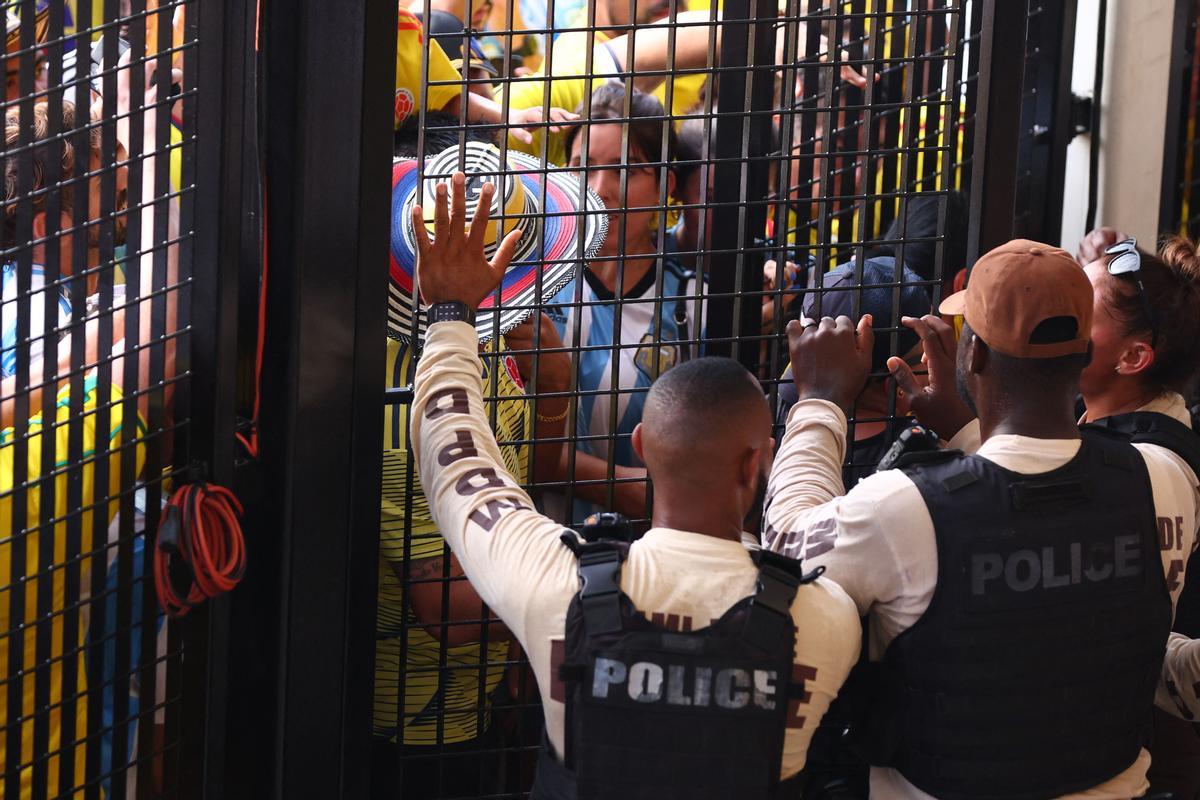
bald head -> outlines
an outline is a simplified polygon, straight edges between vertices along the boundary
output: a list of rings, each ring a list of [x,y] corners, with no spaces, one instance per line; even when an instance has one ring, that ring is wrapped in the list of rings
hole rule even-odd
[[[729,358],[707,357],[688,361],[668,371],[653,384],[646,398],[640,435],[643,458],[656,485],[680,479],[695,485],[705,485],[730,480],[750,451],[770,446],[771,418],[766,400],[756,380],[741,364]]]

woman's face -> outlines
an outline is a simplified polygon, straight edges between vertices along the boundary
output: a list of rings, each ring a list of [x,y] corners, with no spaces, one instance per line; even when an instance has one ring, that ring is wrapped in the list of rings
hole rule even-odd
[[[1101,259],[1086,265],[1085,270],[1093,286],[1094,306],[1091,332],[1092,348],[1092,359],[1081,375],[1081,391],[1085,398],[1102,390],[1112,381],[1117,379],[1116,367],[1129,344],[1129,338],[1123,334],[1121,324],[1114,318],[1106,300],[1109,291],[1113,289],[1108,283],[1116,279],[1108,274],[1106,263]]]
[[[623,124],[614,122],[594,122],[589,127],[587,185],[595,191],[609,211],[609,231],[599,255],[614,255],[620,253],[628,255],[655,253],[652,232],[659,221],[659,212],[655,207],[661,205],[659,168],[638,165],[650,160],[635,150],[631,142],[627,161],[623,159],[622,134]],[[582,149],[584,137],[582,131],[573,141],[570,166],[579,168],[583,165]],[[624,240],[620,242],[622,218],[624,222]],[[621,186],[623,172],[626,182],[624,195]],[[633,166],[622,167],[623,162]]]

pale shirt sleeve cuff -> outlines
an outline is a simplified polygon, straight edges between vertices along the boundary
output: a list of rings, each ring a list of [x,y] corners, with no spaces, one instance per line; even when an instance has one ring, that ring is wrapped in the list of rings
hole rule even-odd
[[[1161,680],[1156,695],[1156,705],[1179,718],[1195,722],[1200,713],[1200,641],[1172,632],[1168,641]]]
[[[950,440],[947,445],[949,449],[956,449],[968,454],[974,454],[981,445],[981,439],[980,424],[978,418],[974,418],[960,429]]]
[[[474,357],[478,352],[478,340],[475,327],[464,321],[438,322],[428,326],[423,349],[427,352],[433,349],[439,349],[455,347],[467,348]]]
[[[809,421],[822,421],[831,427],[844,433],[847,427],[847,417],[840,407],[829,401],[817,399],[803,399],[793,405],[788,415],[787,428],[793,427],[795,421],[802,416]]]

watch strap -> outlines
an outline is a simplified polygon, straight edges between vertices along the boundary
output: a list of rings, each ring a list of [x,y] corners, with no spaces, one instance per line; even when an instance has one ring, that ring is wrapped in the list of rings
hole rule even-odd
[[[474,325],[474,314],[465,303],[458,301],[449,301],[434,304],[428,307],[427,315],[429,324],[448,321],[463,321]]]

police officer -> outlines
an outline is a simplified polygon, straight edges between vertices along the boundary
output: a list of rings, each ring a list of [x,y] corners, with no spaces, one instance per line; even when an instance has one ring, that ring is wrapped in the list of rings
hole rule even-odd
[[[1157,517],[1183,521],[1175,532],[1189,553],[1196,536],[1196,511],[1190,470],[1159,447],[1130,444],[1124,436],[1077,428],[1073,404],[1088,356],[1093,304],[1089,280],[1067,253],[1022,239],[993,250],[975,263],[968,289],[943,301],[941,312],[966,317],[960,341],[938,317],[904,320],[923,338],[931,385],[918,388],[898,358],[888,361],[919,418],[937,418],[950,437],[977,415],[982,444],[973,455],[949,452],[940,460],[878,473],[840,497],[845,418],[829,399],[829,384],[855,343],[831,321],[788,329],[799,402],[793,409],[768,490],[768,546],[825,567],[869,617],[869,654],[873,663],[875,696],[854,727],[872,762],[872,797],[1058,797],[1090,789],[1089,797],[1129,798],[1145,792],[1149,756],[1143,746],[1179,581],[1168,582],[1174,550],[1160,550]]]
[[[1140,249],[1135,240],[1102,228],[1088,236],[1081,248],[1095,255],[1081,262],[1093,288],[1094,310],[1091,326],[1092,358],[1081,374],[1080,393],[1086,410],[1079,423],[1123,433],[1133,441],[1191,471],[1193,488],[1200,485],[1200,438],[1184,397],[1196,383],[1200,368],[1200,258],[1196,243],[1179,236],[1165,236],[1156,255]],[[1200,797],[1200,734],[1188,705],[1197,687],[1188,676],[1195,644],[1183,645],[1183,639],[1200,636],[1200,559],[1190,558],[1186,537],[1175,535],[1184,522],[1164,515],[1158,519],[1160,542],[1167,565],[1168,586],[1173,589],[1184,583],[1176,601],[1174,627],[1156,703],[1151,769],[1148,775],[1154,793],[1170,792],[1178,798]],[[978,448],[977,419],[957,437],[962,447]],[[927,423],[940,429],[943,423],[935,417]],[[1174,498],[1165,505],[1187,506]]]
[[[535,511],[533,502],[504,468],[481,398],[476,336],[468,320],[500,280],[517,241],[506,238],[490,263],[484,256],[485,231],[494,190],[487,184],[468,228],[462,174],[438,187],[433,244],[415,208],[420,288],[432,321],[415,378],[412,438],[423,486],[436,522],[480,596],[518,638],[530,659],[544,702],[547,744],[540,763],[533,796],[560,798],[766,798],[802,769],[812,732],[857,657],[860,635],[853,603],[835,583],[803,573],[795,561],[764,554],[756,558],[743,543],[742,522],[765,480],[773,449],[770,412],[756,381],[738,363],[725,359],[695,359],[664,373],[649,392],[642,424],[633,432],[633,446],[648,468],[656,493],[651,531],[633,544],[583,540]],[[867,329],[862,349],[850,354],[860,385],[867,375],[872,339]],[[541,398],[538,414],[565,414],[565,399]]]
[[[1193,473],[1193,486],[1200,485],[1200,439],[1183,395],[1195,386],[1200,365],[1200,258],[1196,243],[1180,236],[1165,236],[1156,255],[1143,251],[1132,237],[1112,244],[1084,268],[1094,288],[1096,311],[1091,329],[1095,356],[1082,376],[1081,393],[1087,409],[1083,422],[1127,433],[1133,441],[1163,448],[1182,460]],[[1172,642],[1168,650],[1166,674],[1157,703],[1150,778],[1155,792],[1171,792],[1178,798],[1200,798],[1200,731],[1185,699],[1196,694],[1196,682],[1172,674],[1171,664],[1195,644],[1181,645],[1180,637],[1200,637],[1200,559],[1192,558],[1175,536],[1176,519],[1162,519],[1159,523],[1163,547],[1175,550],[1172,568],[1176,577],[1185,574],[1183,591],[1178,599]]]

